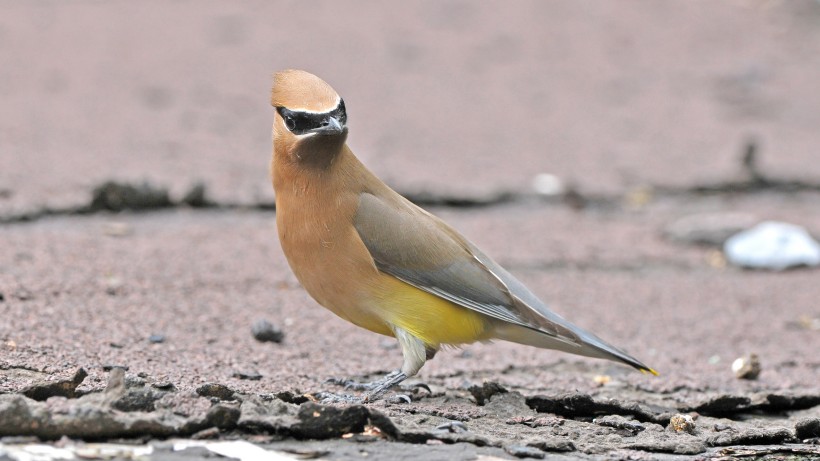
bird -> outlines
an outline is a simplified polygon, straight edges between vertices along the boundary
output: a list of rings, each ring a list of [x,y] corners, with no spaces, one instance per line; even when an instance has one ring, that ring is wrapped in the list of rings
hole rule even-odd
[[[448,224],[397,193],[366,168],[347,145],[347,113],[344,100],[327,82],[304,70],[288,69],[274,74],[270,100],[274,110],[273,131],[273,152],[270,167],[275,197],[276,226],[283,253],[300,284],[315,301],[343,319],[365,329],[397,340],[402,354],[401,367],[370,383],[363,383],[358,389],[367,390],[362,400],[370,403],[382,397],[388,390],[416,374],[442,347],[501,340],[619,362],[651,375],[657,372],[632,356],[556,314],[527,287]]]

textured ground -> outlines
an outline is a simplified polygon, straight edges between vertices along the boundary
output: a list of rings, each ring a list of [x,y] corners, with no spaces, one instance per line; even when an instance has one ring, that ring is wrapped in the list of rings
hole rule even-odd
[[[518,4],[454,2],[343,4],[176,2],[0,3],[0,297],[0,437],[0,459],[22,459],[36,436],[72,456],[135,457],[135,449],[154,459],[200,459],[212,452],[202,446],[174,451],[175,438],[249,441],[267,450],[335,459],[482,459],[547,456],[556,459],[820,456],[820,320],[818,271],[754,272],[727,267],[716,243],[733,230],[770,218],[792,222],[820,235],[820,111],[816,83],[820,77],[820,2],[731,1],[727,2],[535,2]],[[480,344],[444,351],[424,367],[419,380],[432,390],[408,389],[412,403],[384,402],[345,409],[314,406],[304,394],[336,388],[323,381],[336,375],[371,379],[401,363],[395,342],[354,328],[313,303],[288,269],[276,237],[267,167],[270,148],[268,90],[270,72],[284,67],[304,67],[328,79],[344,96],[350,112],[351,146],[378,174],[455,226],[567,317],[629,351],[661,372],[661,377],[644,376],[617,365],[504,343]],[[730,363],[752,352],[760,357],[763,371],[757,380],[737,380]],[[538,173],[555,174],[571,192],[551,197],[536,195],[532,182]],[[265,319],[284,331],[282,343],[260,343],[251,336],[251,325]],[[694,429],[675,431],[677,414],[693,417]],[[697,233],[708,234],[712,244],[691,243]],[[107,440],[129,445],[92,445]]]

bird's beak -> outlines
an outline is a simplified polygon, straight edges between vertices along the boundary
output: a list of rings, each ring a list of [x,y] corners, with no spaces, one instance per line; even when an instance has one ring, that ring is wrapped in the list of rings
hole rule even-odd
[[[321,126],[311,131],[319,134],[328,135],[339,134],[343,132],[345,128],[339,121],[336,117],[332,116],[328,116],[323,122]]]

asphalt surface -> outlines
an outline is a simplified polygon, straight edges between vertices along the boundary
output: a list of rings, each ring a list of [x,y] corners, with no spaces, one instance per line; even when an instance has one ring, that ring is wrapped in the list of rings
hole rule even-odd
[[[143,439],[129,428],[143,427],[159,458],[204,459],[206,451],[178,453],[160,442],[168,436],[247,440],[271,450],[302,448],[329,459],[390,459],[397,452],[432,459],[527,456],[526,447],[560,459],[720,457],[731,447],[773,457],[797,446],[811,457],[812,420],[820,416],[820,321],[818,269],[801,268],[782,272],[748,271],[727,266],[718,247],[670,237],[682,219],[695,217],[694,231],[709,230],[706,216],[726,218],[720,235],[770,218],[798,224],[820,236],[820,111],[820,27],[820,3],[815,1],[751,2],[507,2],[327,3],[108,2],[34,3],[0,2],[0,371],[0,414],[51,415],[46,429],[72,434],[71,440]],[[418,376],[433,393],[410,389],[412,404],[381,402],[364,409],[371,421],[351,438],[315,436],[299,413],[304,393],[342,390],[324,381],[331,377],[373,378],[400,365],[401,355],[393,340],[357,329],[316,305],[296,282],[278,246],[267,170],[270,152],[269,80],[273,70],[304,67],[329,81],[344,97],[349,111],[351,148],[381,177],[453,225],[567,318],[632,353],[662,374],[647,377],[618,365],[505,343],[477,344],[441,352]],[[754,353],[763,368],[757,380],[739,380],[731,370],[733,360]],[[532,181],[541,173],[553,175],[572,192],[565,196],[539,197]],[[82,421],[95,411],[128,429],[108,438]],[[264,319],[283,331],[283,342],[258,342],[250,330]],[[561,395],[591,396],[591,411],[555,409]],[[380,411],[399,429],[392,436],[363,434]],[[682,435],[670,429],[673,412],[696,416],[697,432]],[[225,385],[236,395],[204,398],[194,391],[207,382]],[[111,367],[126,367],[126,391],[108,392]],[[467,389],[488,382],[510,391],[482,400]],[[227,424],[204,414],[212,404],[239,419]],[[0,423],[0,436],[40,434],[27,425],[15,431]],[[3,448],[33,439],[0,439],[0,459],[17,459]],[[592,421],[603,416],[623,417],[646,427],[633,430],[622,421]],[[119,402],[139,393],[148,401],[133,408]],[[465,423],[468,431],[435,429],[453,420]],[[70,383],[79,367],[88,375]],[[751,144],[755,158],[743,162]]]
[[[820,179],[820,166],[809,160],[817,154],[820,96],[815,89],[820,76],[820,8],[814,0],[779,2],[749,0],[730,2],[519,2],[513,7],[502,1],[476,3],[460,1],[325,3],[316,6],[290,2],[93,2],[2,3],[0,22],[0,94],[4,107],[0,114],[0,214],[24,214],[43,207],[63,209],[83,205],[93,187],[107,180],[150,181],[181,197],[193,183],[204,181],[215,200],[234,203],[270,203],[273,195],[265,179],[272,112],[266,101],[272,72],[285,68],[304,68],[328,80],[348,102],[351,146],[374,171],[401,191],[484,198],[501,192],[528,190],[536,173],[551,173],[589,193],[610,194],[645,185],[684,186],[723,180],[736,172],[736,160],[749,139],[755,138],[762,148],[761,164],[772,174],[808,180]]]

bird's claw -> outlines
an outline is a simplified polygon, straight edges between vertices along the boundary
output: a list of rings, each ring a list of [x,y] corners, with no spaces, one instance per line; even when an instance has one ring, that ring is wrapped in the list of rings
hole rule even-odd
[[[409,395],[403,394],[396,394],[387,399],[386,399],[389,403],[400,404],[407,404],[412,403],[412,399]]]
[[[404,385],[400,386],[404,389],[410,390],[415,392],[416,391],[420,389],[422,389],[426,390],[428,394],[432,394],[432,390],[431,389],[426,383],[420,382],[416,383]]]
[[[378,383],[370,382],[363,383],[351,379],[335,378],[329,378],[324,382],[328,384],[332,384],[343,387],[345,390],[364,391],[371,391],[376,387]]]

